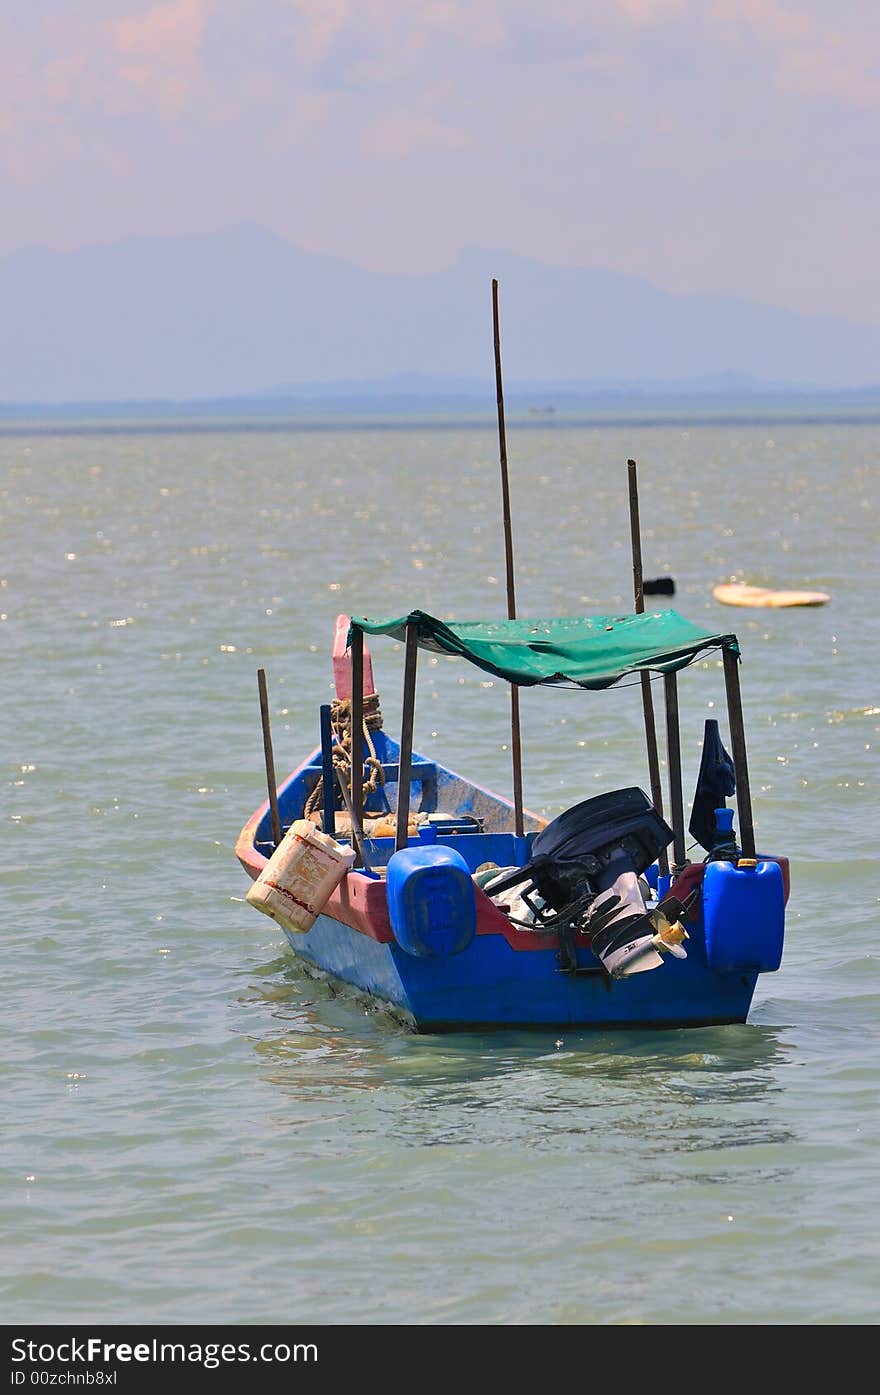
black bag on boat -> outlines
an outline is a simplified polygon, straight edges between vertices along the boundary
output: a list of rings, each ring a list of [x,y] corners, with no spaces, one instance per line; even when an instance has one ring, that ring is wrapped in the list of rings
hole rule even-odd
[[[578,969],[576,953],[570,939],[571,928],[587,912],[593,952],[610,975],[618,978],[658,966],[662,961],[656,947],[655,927],[648,916],[639,878],[673,839],[673,833],[640,788],[631,787],[592,798],[572,807],[548,824],[533,840],[531,858],[525,866],[490,885],[493,897],[526,880],[557,915],[538,917],[545,927],[558,929],[563,969],[572,973],[591,971]]]
[[[615,853],[622,851],[628,855],[637,874],[643,873],[672,840],[672,830],[658,814],[644,792],[635,786],[594,797],[571,807],[549,823],[533,840],[531,858],[525,866],[493,886],[493,895],[529,878],[543,899],[557,911],[577,898],[598,889],[598,878]]]

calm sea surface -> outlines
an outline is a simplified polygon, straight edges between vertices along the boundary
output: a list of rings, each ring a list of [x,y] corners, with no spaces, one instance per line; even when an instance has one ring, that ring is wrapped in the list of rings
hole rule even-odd
[[[758,847],[791,858],[792,888],[782,969],[761,977],[747,1025],[693,1031],[417,1036],[302,973],[272,923],[244,902],[248,881],[232,852],[238,830],[266,795],[256,671],[266,669],[279,778],[318,743],[318,706],[332,697],[330,646],[337,613],[400,614],[413,606],[461,618],[507,613],[498,442],[494,427],[14,432],[0,434],[0,625],[3,743],[0,1311],[4,1323],[441,1324],[875,1324],[880,1316],[880,1064],[878,471],[880,424],[827,419],[762,424],[542,425],[507,430],[517,607],[523,617],[632,607],[626,458],[637,458],[645,575],[675,578],[674,606],[698,624],[737,631]],[[648,781],[637,688],[613,694],[523,693],[524,802],[547,817],[596,792]],[[450,660],[422,663],[415,746],[506,795],[511,793],[508,693]],[[715,662],[681,675],[685,801],[693,795],[705,716],[725,714]],[[712,600],[712,585],[727,578],[831,593],[824,608],[733,611]],[[397,733],[402,651],[382,638],[371,649],[386,725]]]

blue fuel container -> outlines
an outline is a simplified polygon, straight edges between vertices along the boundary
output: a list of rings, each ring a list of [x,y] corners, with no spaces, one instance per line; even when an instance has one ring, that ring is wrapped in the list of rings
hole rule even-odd
[[[459,953],[468,947],[475,933],[476,921],[476,903],[474,887],[468,866],[461,854],[449,847],[429,844],[404,848],[392,854],[387,866],[387,899],[391,928],[400,947],[415,957],[443,957]]]
[[[702,889],[706,952],[709,968],[717,972],[733,972],[742,970],[773,971],[780,967],[783,948],[785,900],[782,870],[777,862],[758,861],[751,865],[735,865],[730,861],[707,862]]]
[[[722,806],[714,810],[715,820],[715,835],[713,843],[713,847],[708,856],[708,861],[723,860],[737,862],[740,855],[733,827],[734,810]]]

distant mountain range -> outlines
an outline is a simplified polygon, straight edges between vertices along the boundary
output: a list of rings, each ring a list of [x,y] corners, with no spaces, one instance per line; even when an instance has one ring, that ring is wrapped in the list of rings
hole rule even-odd
[[[241,226],[207,236],[133,239],[69,253],[27,248],[0,261],[0,405],[240,398],[338,400],[477,398],[495,404],[491,281],[498,278],[505,393],[531,395],[538,404],[595,395],[697,391],[727,394],[772,390],[849,390],[880,385],[880,328],[719,296],[671,295],[640,279],[594,268],[556,268],[491,250],[466,249],[450,269],[430,275],[379,275],[300,250],[278,237],[254,226]]]

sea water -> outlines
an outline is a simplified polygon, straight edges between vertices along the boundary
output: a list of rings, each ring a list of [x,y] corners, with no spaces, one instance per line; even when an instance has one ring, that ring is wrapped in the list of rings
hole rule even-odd
[[[399,615],[414,607],[459,619],[507,614],[498,440],[494,424],[429,423],[121,428],[6,425],[0,438],[0,679],[4,720],[1,1311],[5,1323],[655,1324],[874,1324],[880,1291],[878,855],[878,418],[821,418],[522,423],[507,430],[516,602],[521,617],[632,608],[627,459],[637,459],[644,575],[674,577],[674,607],[706,629],[737,632],[758,848],[790,858],[792,886],[782,967],[760,978],[747,1024],[698,1030],[417,1035],[299,968],[276,926],[244,901],[249,882],[232,851],[239,829],[267,794],[256,670],[265,668],[279,779],[319,743],[319,706],[333,698],[330,654],[336,614]],[[529,690],[521,695],[524,801],[545,818],[590,795],[648,781],[638,687],[609,694]],[[421,655],[415,748],[511,797],[509,691],[456,661]],[[705,717],[727,718],[716,655],[679,679],[685,800],[693,796]],[[728,579],[830,594],[816,609],[736,610],[713,601],[712,586]],[[370,648],[386,727],[398,734],[403,650],[380,638]]]

